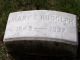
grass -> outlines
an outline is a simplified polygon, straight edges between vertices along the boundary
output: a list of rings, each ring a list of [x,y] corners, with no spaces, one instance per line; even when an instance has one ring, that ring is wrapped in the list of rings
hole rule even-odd
[[[0,49],[0,60],[6,60],[6,51],[3,45]]]
[[[54,10],[67,12],[75,14],[79,17],[80,17],[80,0],[0,0],[0,41],[2,41],[2,38],[4,37],[2,37],[4,34],[6,26],[7,20],[8,20],[8,16],[10,12],[20,11],[27,10],[32,10],[39,9],[37,10],[41,9]],[[0,60],[6,60],[5,57],[5,53],[6,55],[4,48],[4,46],[1,46],[0,49]],[[80,32],[80,19],[76,21],[78,21],[78,32]]]

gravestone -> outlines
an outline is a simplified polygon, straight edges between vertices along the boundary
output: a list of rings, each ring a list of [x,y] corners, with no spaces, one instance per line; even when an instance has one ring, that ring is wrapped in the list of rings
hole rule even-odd
[[[69,56],[75,57],[76,55],[78,42],[77,39],[77,25],[76,21],[77,19],[76,15],[68,13],[56,11],[46,10],[34,10],[30,11],[23,11],[10,13],[7,24],[5,33],[3,42],[4,40],[5,45],[7,48],[8,52],[14,56],[16,55],[18,56],[27,55],[27,54],[31,55],[35,55],[50,56],[67,56],[71,57]],[[72,53],[71,55],[69,54]]]

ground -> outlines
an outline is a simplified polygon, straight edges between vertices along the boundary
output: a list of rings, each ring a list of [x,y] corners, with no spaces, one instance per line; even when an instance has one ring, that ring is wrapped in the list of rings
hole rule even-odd
[[[80,0],[0,0],[0,60],[7,60],[6,53],[6,51],[3,43],[2,42],[5,30],[7,21],[8,20],[8,16],[10,12],[22,11],[27,10],[33,10],[38,9],[36,10],[42,9],[53,10],[62,11],[70,13],[76,14],[78,18],[80,18]],[[77,22],[78,26],[77,25],[78,28],[78,32],[80,32],[80,19],[78,19],[77,20],[78,24]]]

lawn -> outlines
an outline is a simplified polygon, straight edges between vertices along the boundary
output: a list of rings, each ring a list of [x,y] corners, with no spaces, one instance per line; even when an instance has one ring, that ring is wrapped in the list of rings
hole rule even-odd
[[[2,41],[6,26],[7,20],[8,20],[8,16],[10,12],[22,11],[29,10],[36,10],[34,9],[38,10],[42,9],[53,10],[62,11],[70,13],[76,14],[79,19],[80,17],[80,0],[0,0],[0,60],[7,60],[6,57],[6,53],[3,43],[1,43]],[[77,25],[78,28],[78,32],[80,32],[80,19],[77,20],[78,24],[77,22],[78,26]]]

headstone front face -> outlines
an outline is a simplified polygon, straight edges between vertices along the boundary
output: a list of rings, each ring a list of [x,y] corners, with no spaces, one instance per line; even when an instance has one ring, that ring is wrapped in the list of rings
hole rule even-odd
[[[64,48],[66,49],[71,47],[72,45],[75,46],[77,45],[77,31],[76,24],[77,26],[76,21],[76,15],[71,14],[57,11],[43,10],[34,10],[32,11],[25,11],[10,13],[7,24],[5,33],[4,38],[4,42],[7,47],[8,44],[8,46],[10,45],[11,47],[8,47],[9,49],[13,48],[13,44],[15,46],[21,46],[25,47],[23,46],[27,47],[25,48],[24,49],[28,48],[27,49],[26,51],[28,52],[26,54],[30,52],[30,54],[36,54],[36,52],[37,49],[40,49],[37,47],[40,47],[42,49],[46,49],[45,46],[47,46],[49,51],[53,51],[49,49],[51,45],[52,48],[55,48],[53,47],[55,44],[55,42],[59,44],[57,45],[61,45],[60,47],[62,48],[65,43],[65,46],[67,46],[69,43],[69,46]],[[39,55],[40,53],[40,51],[37,52]],[[57,49],[59,48],[56,45]],[[73,49],[72,47],[71,52]],[[46,55],[46,54],[47,53],[43,54]],[[63,44],[60,44],[61,43]],[[42,46],[44,47],[41,47]]]

